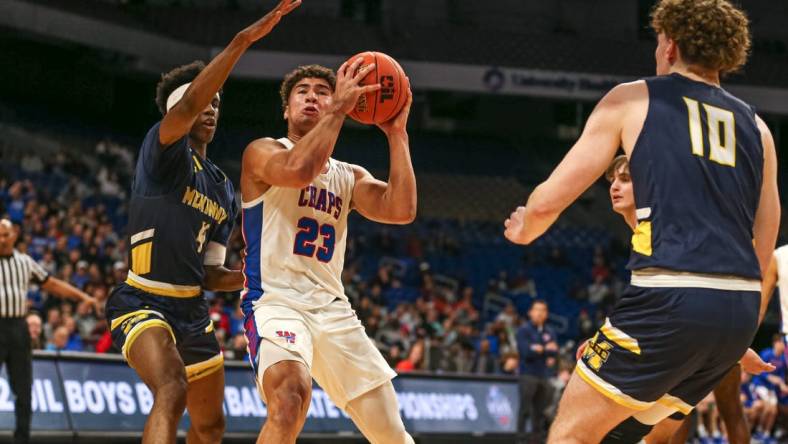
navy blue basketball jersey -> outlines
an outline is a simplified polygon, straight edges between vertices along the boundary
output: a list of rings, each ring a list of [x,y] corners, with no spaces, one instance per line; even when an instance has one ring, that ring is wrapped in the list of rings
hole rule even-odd
[[[184,137],[165,149],[159,143],[159,122],[149,130],[142,144],[137,163],[132,188],[128,228],[130,269],[127,284],[157,295],[179,297],[189,297],[200,295],[204,273],[203,262],[206,248],[211,241],[226,246],[237,210],[232,183],[220,169],[188,146],[188,136]]]
[[[630,158],[630,169],[634,190],[638,223],[632,239],[633,252],[627,268],[633,270],[655,267],[685,272],[721,274],[760,279],[760,269],[753,245],[753,224],[760,197],[763,167],[763,147],[753,108],[720,88],[675,74],[646,79],[649,95],[648,113],[643,127]]]

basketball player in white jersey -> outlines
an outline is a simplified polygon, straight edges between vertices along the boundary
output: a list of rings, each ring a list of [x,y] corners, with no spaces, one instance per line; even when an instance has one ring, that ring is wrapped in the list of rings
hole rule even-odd
[[[359,82],[375,65],[361,66],[362,59],[343,64],[336,75],[329,69],[317,65],[301,66],[286,76],[280,90],[288,129],[287,138],[254,140],[243,153],[241,181],[244,235],[246,247],[244,272],[246,279],[242,302],[250,355],[260,393],[268,408],[268,417],[257,443],[293,443],[303,426],[310,403],[312,377],[325,390],[335,404],[348,413],[363,435],[373,443],[402,444],[415,442],[405,430],[391,379],[396,375],[369,338],[349,302],[340,279],[344,261],[348,213],[354,209],[373,221],[395,224],[409,224],[416,216],[416,181],[410,158],[406,127],[411,101],[409,89],[406,104],[397,117],[379,126],[388,138],[390,154],[389,182],[379,181],[363,168],[330,158],[344,121],[362,93],[377,90],[379,85],[359,86]]]

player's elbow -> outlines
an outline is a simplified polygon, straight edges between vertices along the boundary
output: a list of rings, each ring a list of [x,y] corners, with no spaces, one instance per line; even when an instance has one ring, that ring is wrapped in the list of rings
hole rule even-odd
[[[389,212],[390,223],[403,225],[412,223],[416,218],[417,214],[417,207],[415,198],[406,204],[400,204]]]
[[[398,212],[391,218],[391,223],[400,225],[404,225],[412,223],[416,217],[416,212],[415,207],[414,209],[410,209]]]

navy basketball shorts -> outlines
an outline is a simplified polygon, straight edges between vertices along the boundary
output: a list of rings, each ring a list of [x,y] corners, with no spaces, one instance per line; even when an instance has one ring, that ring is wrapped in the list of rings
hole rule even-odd
[[[113,343],[120,349],[130,366],[134,367],[134,363],[129,360],[128,352],[139,334],[149,328],[158,327],[166,329],[170,334],[184,363],[188,381],[192,382],[209,375],[223,368],[224,361],[221,349],[215,336],[213,324],[208,313],[209,305],[203,296],[183,298],[169,297],[152,294],[123,283],[114,289],[106,305],[106,314],[110,327]]]
[[[677,411],[688,415],[694,406],[710,393],[731,367],[739,361],[751,343],[757,329],[760,295],[758,291],[739,291],[697,288],[648,288],[629,286],[606,322],[590,341],[575,370],[583,380],[605,396],[626,407],[648,414],[656,410],[663,411],[663,417]]]

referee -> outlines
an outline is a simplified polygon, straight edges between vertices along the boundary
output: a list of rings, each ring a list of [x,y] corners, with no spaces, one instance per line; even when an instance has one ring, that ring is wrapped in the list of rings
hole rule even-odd
[[[30,428],[32,412],[31,401],[32,379],[32,363],[31,340],[25,318],[27,311],[27,294],[30,281],[40,285],[43,290],[49,293],[82,301],[88,301],[95,305],[95,299],[64,281],[51,276],[29,256],[13,249],[17,238],[17,231],[9,219],[0,219],[0,365],[6,364],[11,389],[16,398],[15,406],[16,426],[14,437],[14,443],[28,443],[30,438]]]

